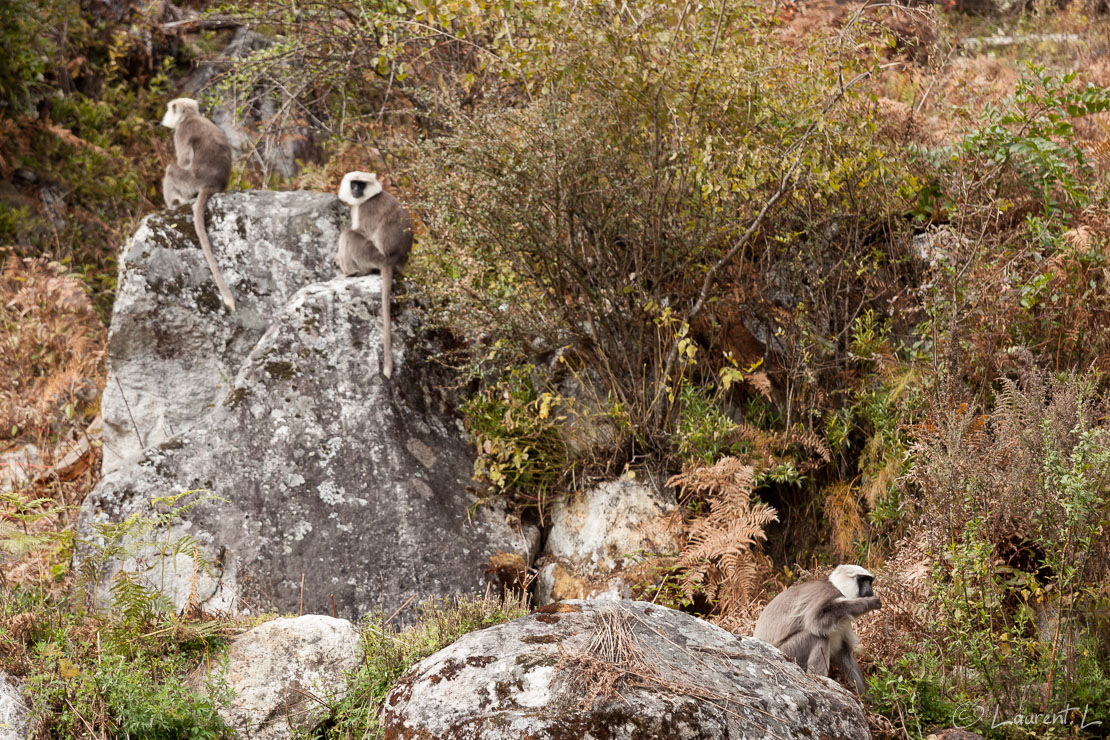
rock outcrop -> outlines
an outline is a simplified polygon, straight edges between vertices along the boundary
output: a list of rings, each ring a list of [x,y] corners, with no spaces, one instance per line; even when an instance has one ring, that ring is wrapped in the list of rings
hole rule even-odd
[[[557,503],[552,509],[551,522],[537,576],[536,601],[540,605],[566,599],[607,598],[618,599],[631,597],[630,586],[655,580],[651,554],[677,554],[678,544],[658,526],[653,526],[674,504],[664,492],[658,491],[648,483],[622,478],[604,483],[577,496]]]
[[[533,615],[467,635],[419,664],[398,682],[385,701],[384,722],[389,740],[432,738],[439,740],[517,740],[521,738],[634,738],[638,740],[704,738],[791,738],[862,739],[870,737],[863,711],[855,697],[830,679],[809,675],[771,646],[753,638],[740,638],[694,617],[643,602],[613,601],[572,601],[546,606]]]
[[[173,411],[175,433],[106,475],[84,502],[80,517],[78,558],[99,564],[99,599],[107,600],[112,579],[124,569],[172,598],[179,609],[193,603],[214,610],[332,613],[354,619],[374,610],[392,611],[422,599],[483,591],[488,558],[504,551],[530,563],[538,533],[507,524],[504,511],[487,507],[471,510],[476,501],[469,491],[473,457],[454,409],[453,377],[429,359],[449,345],[447,337],[422,332],[414,309],[395,311],[393,331],[394,375],[390,382],[381,376],[380,279],[376,276],[315,282],[334,250],[339,223],[334,197],[294,194],[317,207],[279,206],[272,192],[221,198],[213,245],[218,254],[238,230],[248,242],[276,236],[282,223],[288,230],[280,242],[300,254],[284,274],[277,246],[268,248],[270,279],[260,272],[263,261],[221,267],[242,308],[233,318],[223,311],[189,223],[145,222],[129,253],[121,291],[125,302],[112,326],[109,388],[118,374],[127,374],[132,416],[141,429],[161,428]],[[242,256],[249,248],[236,241],[227,254]],[[134,403],[143,377],[146,402]],[[293,292],[296,275],[310,284]]]
[[[232,639],[225,658],[201,666],[189,679],[198,688],[210,681],[225,683],[234,693],[229,706],[220,708],[221,717],[242,737],[257,740],[285,740],[299,730],[312,730],[327,714],[327,702],[339,699],[346,693],[346,673],[356,668],[361,658],[361,639],[358,631],[349,621],[318,615],[272,620]]]
[[[213,195],[207,207],[208,231],[216,259],[237,303],[237,312],[229,313],[223,306],[195,234],[190,207],[184,206],[150,215],[143,220],[120,261],[120,272],[109,337],[108,380],[102,397],[104,474],[119,469],[125,460],[193,426],[227,394],[241,364],[270,325],[272,318],[302,286],[329,279],[337,273],[332,260],[348,210],[331,194],[303,192],[242,192]]]

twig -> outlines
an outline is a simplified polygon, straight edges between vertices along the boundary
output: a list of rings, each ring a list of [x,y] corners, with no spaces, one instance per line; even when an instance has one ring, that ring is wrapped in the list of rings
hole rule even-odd
[[[115,379],[117,386],[134,430],[139,442],[141,451],[146,449],[140,432],[138,428],[127,401],[121,384],[117,375]]]
[[[208,30],[213,30],[225,28],[238,28],[245,25],[242,21],[233,16],[226,16],[220,15],[182,20],[161,24],[162,30],[168,30],[184,26],[194,26],[199,29]]]
[[[383,622],[383,626],[387,624],[410,603],[416,596],[415,592],[409,599],[405,602],[394,612],[390,616],[390,617]]]

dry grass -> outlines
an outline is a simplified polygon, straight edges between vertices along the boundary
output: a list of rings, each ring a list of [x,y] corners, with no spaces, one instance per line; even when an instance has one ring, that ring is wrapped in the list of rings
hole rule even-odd
[[[0,550],[8,554],[0,559],[0,582],[10,585],[21,583],[37,585],[51,591],[64,585],[48,575],[57,558],[64,558],[57,536],[71,526],[77,507],[98,480],[100,451],[89,428],[98,411],[105,373],[106,331],[80,280],[69,274],[62,265],[42,259],[21,259],[7,253],[0,275],[0,451],[6,457],[0,479]]]
[[[68,274],[62,265],[42,259],[21,259],[8,255],[0,272],[0,406],[0,440],[16,440],[47,428],[59,436],[75,428],[85,428],[80,419],[90,420],[95,416],[104,378],[106,331],[79,279]]]
[[[942,551],[942,538],[939,532],[921,529],[896,543],[893,554],[876,572],[875,589],[882,602],[882,608],[861,617],[855,625],[865,660],[888,668],[894,666],[901,657],[930,638],[927,626],[932,615],[927,612],[931,586],[932,570],[936,560],[936,554]]]
[[[566,698],[576,698],[579,708],[585,711],[618,697],[620,687],[631,681],[636,681],[641,685],[658,680],[658,674],[647,659],[632,629],[633,616],[625,610],[617,608],[600,610],[594,613],[591,640],[584,651],[562,651],[554,671],[566,677]]]

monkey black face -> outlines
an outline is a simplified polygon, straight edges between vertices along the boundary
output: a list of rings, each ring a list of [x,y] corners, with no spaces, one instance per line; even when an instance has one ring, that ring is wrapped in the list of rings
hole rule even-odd
[[[847,599],[873,597],[872,583],[874,576],[865,569],[857,565],[844,564],[837,566],[828,578]]]
[[[357,206],[382,192],[382,186],[374,173],[354,171],[347,173],[344,177],[339,190],[338,196],[341,201],[353,207]]]

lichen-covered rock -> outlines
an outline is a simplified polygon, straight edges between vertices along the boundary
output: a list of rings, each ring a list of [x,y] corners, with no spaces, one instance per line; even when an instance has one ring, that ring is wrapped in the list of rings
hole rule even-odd
[[[295,294],[257,344],[212,412],[191,428],[150,448],[127,466],[104,477],[81,506],[78,559],[103,557],[105,546],[117,546],[106,527],[139,516],[119,543],[125,547],[102,567],[98,596],[104,601],[119,570],[142,574],[146,583],[170,596],[179,608],[196,602],[208,609],[317,613],[333,613],[353,619],[380,608],[387,613],[427,598],[483,591],[487,558],[502,552],[519,554],[528,563],[534,554],[535,529],[523,538],[499,510],[487,507],[469,511],[476,499],[469,492],[473,455],[454,410],[453,377],[429,358],[445,347],[445,338],[420,331],[414,309],[395,311],[393,330],[394,373],[391,381],[381,376],[380,278],[369,276],[311,284]],[[176,501],[151,500],[196,491]],[[153,532],[143,532],[142,524],[155,521]]]
[[[236,637],[230,643],[225,660],[216,660],[200,666],[190,677],[190,684],[201,686],[209,681],[223,683],[234,692],[230,705],[219,710],[222,717],[241,737],[256,740],[284,740],[300,729],[311,729],[326,717],[327,707],[319,700],[336,700],[346,693],[346,673],[357,666],[361,658],[361,640],[358,630],[348,621],[320,615],[272,620]]]
[[[740,638],[689,615],[643,602],[615,601],[572,601],[550,605],[529,616],[468,635],[416,665],[388,694],[383,716],[388,740],[462,740],[577,739],[668,740],[736,738],[789,738],[862,739],[870,736],[862,708],[856,698],[830,679],[809,675],[771,646],[753,638]]]
[[[652,554],[672,554],[677,552],[679,544],[660,527],[650,525],[675,506],[667,495],[647,483],[624,478],[602,484],[578,496],[556,503],[551,512],[552,525],[547,538],[537,578],[536,600],[541,605],[560,600],[580,598],[627,598],[632,595],[629,586],[650,578],[652,565],[648,556]]]
[[[0,671],[0,740],[27,740],[31,735],[32,730],[30,716],[30,711],[19,687],[4,673]]]
[[[120,272],[109,336],[108,376],[102,399],[104,474],[116,470],[130,457],[192,427],[227,393],[237,371],[283,305],[303,286],[331,278],[337,273],[332,261],[348,212],[335,196],[326,193],[261,191],[218,194],[210,199],[207,210],[208,234],[222,274],[234,296],[238,310],[231,314],[223,305],[196,236],[189,206],[154,213],[143,220],[120,261]]]

